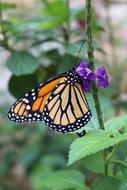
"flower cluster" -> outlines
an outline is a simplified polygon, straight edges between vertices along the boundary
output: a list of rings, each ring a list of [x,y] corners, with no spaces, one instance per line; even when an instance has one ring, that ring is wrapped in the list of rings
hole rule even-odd
[[[97,86],[101,88],[105,88],[108,87],[109,83],[108,80],[108,76],[104,67],[100,67],[96,72],[93,72],[89,67],[89,66],[88,62],[84,61],[81,61],[79,65],[76,69],[75,71],[83,78],[83,88],[85,92],[89,92],[90,90],[90,85],[92,81],[96,80],[97,84]]]

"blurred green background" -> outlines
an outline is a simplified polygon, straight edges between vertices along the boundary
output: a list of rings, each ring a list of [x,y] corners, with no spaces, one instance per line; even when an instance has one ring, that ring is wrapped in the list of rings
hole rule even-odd
[[[9,108],[16,98],[20,97],[28,90],[38,85],[39,83],[68,70],[75,65],[77,55],[83,40],[86,40],[85,1],[79,0],[24,0],[3,0],[0,4],[0,190],[46,190],[67,189],[72,190],[89,189],[86,185],[90,187],[94,179],[97,177],[98,173],[102,173],[104,169],[102,158],[99,152],[67,167],[68,153],[70,145],[77,137],[75,134],[63,135],[59,135],[49,130],[43,123],[21,124],[16,125],[7,120],[7,113]],[[108,72],[110,80],[110,86],[105,90],[100,90],[100,97],[104,120],[110,119],[112,117],[126,113],[127,107],[127,54],[126,50],[127,46],[127,1],[105,0],[95,0],[93,9],[94,13],[93,18],[95,57],[95,63],[96,67],[104,65]],[[93,115],[92,121],[85,127],[92,128],[99,128],[93,101],[90,93],[88,93],[87,98],[91,108]],[[79,61],[84,59],[87,60],[87,43],[83,47],[79,57]],[[127,147],[125,142],[120,152],[125,160],[127,156],[124,151]],[[120,167],[115,168],[114,172],[120,172]]]

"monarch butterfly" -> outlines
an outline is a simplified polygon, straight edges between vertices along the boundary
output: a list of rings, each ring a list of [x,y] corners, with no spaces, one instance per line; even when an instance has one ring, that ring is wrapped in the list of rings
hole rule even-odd
[[[81,77],[75,72],[75,67],[69,71],[58,76],[50,79],[45,83],[40,84],[37,88],[33,89],[25,94],[25,95],[14,103],[10,109],[8,116],[9,119],[14,122],[18,122],[22,123],[32,121],[44,121],[47,126],[53,130],[59,133],[68,133],[76,131],[78,135],[81,136],[85,135],[85,131],[77,132],[81,128],[88,123],[92,115],[90,110],[86,99],[82,89],[81,81]]]

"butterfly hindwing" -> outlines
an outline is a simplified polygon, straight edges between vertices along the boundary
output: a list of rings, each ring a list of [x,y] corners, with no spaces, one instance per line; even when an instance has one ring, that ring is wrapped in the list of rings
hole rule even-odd
[[[33,89],[27,93],[25,94],[23,98],[21,98],[14,103],[10,109],[9,113],[8,114],[9,119],[12,121],[17,122],[26,122],[30,121],[35,120],[34,114],[31,109],[32,109],[32,105],[34,102],[37,96],[38,92],[38,88],[34,88],[36,89]]]
[[[88,106],[80,83],[69,83],[66,81],[67,82],[59,83],[57,86],[53,91],[44,108],[43,115],[44,115],[43,118],[47,126],[48,126],[55,131],[61,133],[65,133],[72,132],[78,130],[82,127],[89,121],[91,117],[91,113]]]

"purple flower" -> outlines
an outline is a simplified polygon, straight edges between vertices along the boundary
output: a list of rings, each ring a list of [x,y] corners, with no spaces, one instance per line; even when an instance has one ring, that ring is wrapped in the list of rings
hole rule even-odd
[[[108,78],[108,76],[104,67],[100,67],[97,71],[96,73],[97,83],[98,87],[103,88],[104,88],[108,87],[109,83]]]
[[[83,77],[85,81],[87,79],[91,80],[91,81],[96,79],[96,76],[94,72],[89,69],[89,65],[88,62],[84,61],[80,62],[80,63],[78,67],[77,67],[75,71],[82,77]]]
[[[81,68],[89,68],[89,63],[86,61],[81,61],[79,65]]]
[[[98,87],[102,88],[106,88],[109,84],[108,80],[108,76],[104,67],[100,67],[97,71],[96,73],[92,71],[89,67],[89,63],[86,61],[81,61],[79,65],[75,70],[78,74],[78,75],[82,77],[83,81],[83,88],[85,92],[89,92],[90,90],[90,86],[92,81],[94,80],[98,81],[97,82]]]
[[[82,83],[83,87],[83,88],[85,92],[89,92],[90,90],[90,85],[92,81],[96,79],[96,75],[95,74],[89,67],[89,63],[86,61],[81,61],[79,65],[76,69],[75,71],[80,75],[78,76],[81,76],[83,80],[83,85]]]
[[[90,92],[90,88],[91,80],[87,79],[88,80],[83,80],[82,86],[84,91],[86,92]]]

